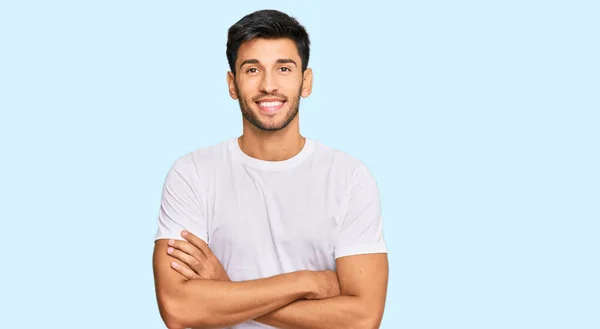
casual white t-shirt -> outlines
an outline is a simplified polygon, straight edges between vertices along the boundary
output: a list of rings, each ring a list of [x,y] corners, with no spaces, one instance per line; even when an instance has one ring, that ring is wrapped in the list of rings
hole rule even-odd
[[[344,256],[374,253],[388,253],[383,234],[379,191],[376,182],[364,164],[348,154],[307,138],[304,147],[296,156],[284,161],[265,161],[250,157],[240,150],[236,137],[215,145],[198,149],[177,159],[169,170],[164,184],[155,239],[182,239],[180,233],[184,228],[203,239],[224,267],[232,281],[252,280],[300,270],[335,270],[335,259]],[[231,327],[236,329],[273,328],[253,321]]]

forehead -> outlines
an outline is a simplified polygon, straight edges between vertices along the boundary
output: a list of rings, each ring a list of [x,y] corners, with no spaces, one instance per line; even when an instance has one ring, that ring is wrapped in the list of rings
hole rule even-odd
[[[243,61],[249,59],[256,59],[263,63],[272,63],[279,59],[285,58],[294,59],[299,63],[300,59],[296,45],[293,40],[286,38],[271,39],[257,38],[250,41],[243,43],[238,50],[237,61],[238,65]]]

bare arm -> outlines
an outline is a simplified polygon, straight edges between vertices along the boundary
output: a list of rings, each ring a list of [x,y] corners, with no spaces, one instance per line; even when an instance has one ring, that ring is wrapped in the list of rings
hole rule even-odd
[[[189,280],[171,268],[171,263],[174,259],[167,254],[167,240],[158,240],[155,244],[153,259],[153,265],[158,303],[161,316],[169,329],[190,328],[219,328],[226,327],[247,321],[282,307],[296,300],[309,297],[314,289],[310,273],[302,271],[279,275],[263,279],[239,282],[208,280]]]
[[[300,300],[255,319],[255,321],[283,329],[353,329],[375,329],[379,327],[383,314],[386,296],[388,277],[388,265],[387,254],[368,254],[364,255],[341,257],[336,260],[337,270],[342,296],[319,300]]]

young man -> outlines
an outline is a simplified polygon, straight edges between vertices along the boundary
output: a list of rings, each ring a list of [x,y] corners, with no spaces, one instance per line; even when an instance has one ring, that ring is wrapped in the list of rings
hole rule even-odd
[[[159,310],[168,328],[273,328],[293,329],[378,328],[383,314],[388,280],[387,250],[382,231],[379,192],[375,181],[363,163],[349,155],[302,136],[299,130],[299,97],[309,97],[312,86],[312,71],[308,66],[310,42],[306,31],[296,20],[281,12],[266,9],[247,15],[229,29],[226,53],[231,71],[226,74],[230,96],[239,101],[243,119],[243,133],[241,137],[192,152],[176,160],[166,177],[159,216],[153,263]]]

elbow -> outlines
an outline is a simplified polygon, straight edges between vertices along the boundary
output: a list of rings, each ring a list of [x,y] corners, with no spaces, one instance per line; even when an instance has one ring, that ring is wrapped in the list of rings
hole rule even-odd
[[[165,325],[168,329],[185,329],[187,328],[180,319],[175,316],[177,315],[171,314],[166,314],[163,318]]]
[[[379,329],[380,327],[380,322],[382,321],[368,321],[366,325],[366,326],[362,327],[365,329]]]
[[[355,328],[358,329],[379,329],[380,327],[380,323],[381,321],[377,319],[368,318],[364,318],[366,319],[361,320]]]
[[[382,319],[382,314],[379,313],[381,312],[372,312],[364,314],[363,315],[359,321],[358,325],[355,327],[358,329],[379,329]]]
[[[165,325],[167,328],[168,329],[186,329],[186,327],[175,323],[170,323],[165,321]]]
[[[166,299],[159,303],[160,314],[163,321],[165,325],[168,329],[186,329],[182,315],[181,317],[180,307],[176,300]]]
[[[194,312],[195,318],[192,324],[189,315],[190,315],[185,306],[185,301],[181,300],[165,298],[162,302],[159,303],[160,314],[166,327],[169,329],[184,329],[189,328],[200,329],[208,327],[207,323],[201,319],[197,318],[199,312]]]
[[[379,329],[381,324],[382,316],[376,316],[376,317],[368,319],[366,329]]]

